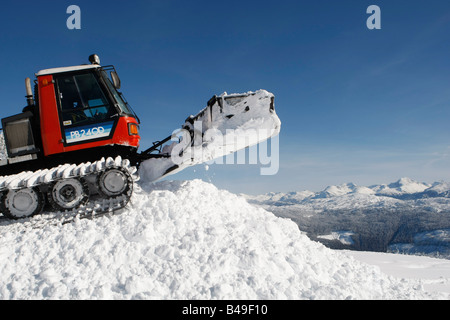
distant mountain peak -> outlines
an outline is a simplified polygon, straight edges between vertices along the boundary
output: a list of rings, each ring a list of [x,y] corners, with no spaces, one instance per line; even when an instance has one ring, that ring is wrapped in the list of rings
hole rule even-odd
[[[267,194],[258,196],[245,196],[255,202],[280,205],[281,203],[288,204],[304,203],[306,201],[314,201],[314,199],[324,199],[348,197],[363,197],[366,201],[371,201],[377,199],[372,197],[378,197],[379,201],[383,197],[387,197],[405,200],[410,200],[434,197],[450,197],[450,183],[442,181],[430,184],[417,181],[408,177],[403,177],[396,181],[388,184],[382,184],[367,186],[359,186],[352,182],[336,185],[331,185],[318,192],[308,191],[281,193],[283,192],[271,192]]]
[[[431,185],[430,184],[422,183],[407,177],[403,177],[397,181],[388,185],[386,189],[382,191],[391,193],[407,193],[409,194],[422,192],[431,187]]]

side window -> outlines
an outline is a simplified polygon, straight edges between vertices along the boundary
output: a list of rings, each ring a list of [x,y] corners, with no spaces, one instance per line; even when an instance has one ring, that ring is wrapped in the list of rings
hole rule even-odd
[[[58,79],[58,85],[61,104],[61,108],[63,112],[70,111],[75,109],[79,109],[83,108],[82,102],[77,90],[75,82],[73,77],[66,78]]]
[[[81,74],[83,75],[65,76],[56,78],[63,123],[63,126],[68,126],[83,125],[105,121],[111,114],[111,107],[95,77],[93,74]]]

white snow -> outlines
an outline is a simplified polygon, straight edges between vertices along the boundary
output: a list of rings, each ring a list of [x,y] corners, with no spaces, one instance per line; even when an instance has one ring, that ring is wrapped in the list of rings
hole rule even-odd
[[[450,260],[433,258],[424,256],[417,256],[388,253],[353,251],[344,251],[359,261],[378,266],[383,273],[399,278],[414,279],[420,281],[425,290],[430,291],[450,293]]]
[[[373,186],[372,189],[377,193],[381,195],[382,194],[388,195],[405,194],[418,193],[422,192],[431,187],[429,184],[418,182],[406,177],[404,177],[393,183],[387,185],[383,184],[378,186]]]
[[[426,289],[421,280],[404,278],[401,274],[393,277],[382,272],[379,267],[358,261],[345,252],[334,251],[312,241],[300,231],[295,223],[249,204],[244,198],[216,188],[211,184],[196,180],[181,182],[161,182],[153,184],[142,181],[137,186],[130,205],[122,214],[90,220],[86,219],[63,225],[50,225],[36,229],[31,228],[33,219],[27,222],[1,221],[0,226],[0,299],[448,299],[450,294]],[[447,268],[444,277],[450,279]]]
[[[181,171],[187,167],[203,163],[218,158],[259,143],[277,135],[281,128],[281,122],[275,111],[269,108],[274,98],[273,94],[265,90],[261,89],[254,92],[249,92],[242,94],[230,94],[224,93],[219,97],[224,99],[220,105],[217,101],[211,109],[207,107],[200,111],[202,115],[194,125],[187,123],[196,134],[194,138],[194,145],[190,148],[190,135],[181,136],[181,143],[179,134],[172,135],[174,142],[161,151],[173,155],[169,158],[152,158],[145,161],[141,164],[139,175],[148,181],[156,181],[163,177],[168,168],[178,165],[178,169],[174,170],[171,174]],[[183,150],[182,158],[177,156]]]
[[[443,181],[439,181],[441,182],[436,182],[432,184],[432,186],[428,189],[426,190],[432,191],[438,193],[442,193],[450,190],[450,183],[445,182]]]
[[[427,206],[435,212],[450,210],[450,184],[445,182],[437,182],[430,184],[419,182],[409,178],[402,178],[397,181],[389,184],[383,184],[366,187],[350,183],[334,186],[329,186],[320,192],[307,191],[280,193],[271,192],[263,195],[242,195],[250,201],[263,206],[267,209],[271,206],[286,206],[295,207],[304,211],[341,210],[345,209],[366,208],[400,208],[423,207]]]

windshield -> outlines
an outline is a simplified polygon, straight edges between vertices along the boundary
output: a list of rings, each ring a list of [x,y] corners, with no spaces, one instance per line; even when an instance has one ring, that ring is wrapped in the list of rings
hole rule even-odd
[[[103,69],[102,74],[103,78],[106,83],[108,87],[108,88],[112,94],[120,109],[121,113],[129,114],[130,115],[135,116],[135,114],[124,100],[122,96],[116,89],[109,78],[104,70]]]

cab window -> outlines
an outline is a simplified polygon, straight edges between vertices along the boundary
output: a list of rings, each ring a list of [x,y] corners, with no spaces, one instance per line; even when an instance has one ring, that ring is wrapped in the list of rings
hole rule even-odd
[[[105,121],[114,113],[114,109],[105,96],[94,74],[88,73],[89,74],[67,75],[56,77],[57,87],[63,126],[76,126]]]

